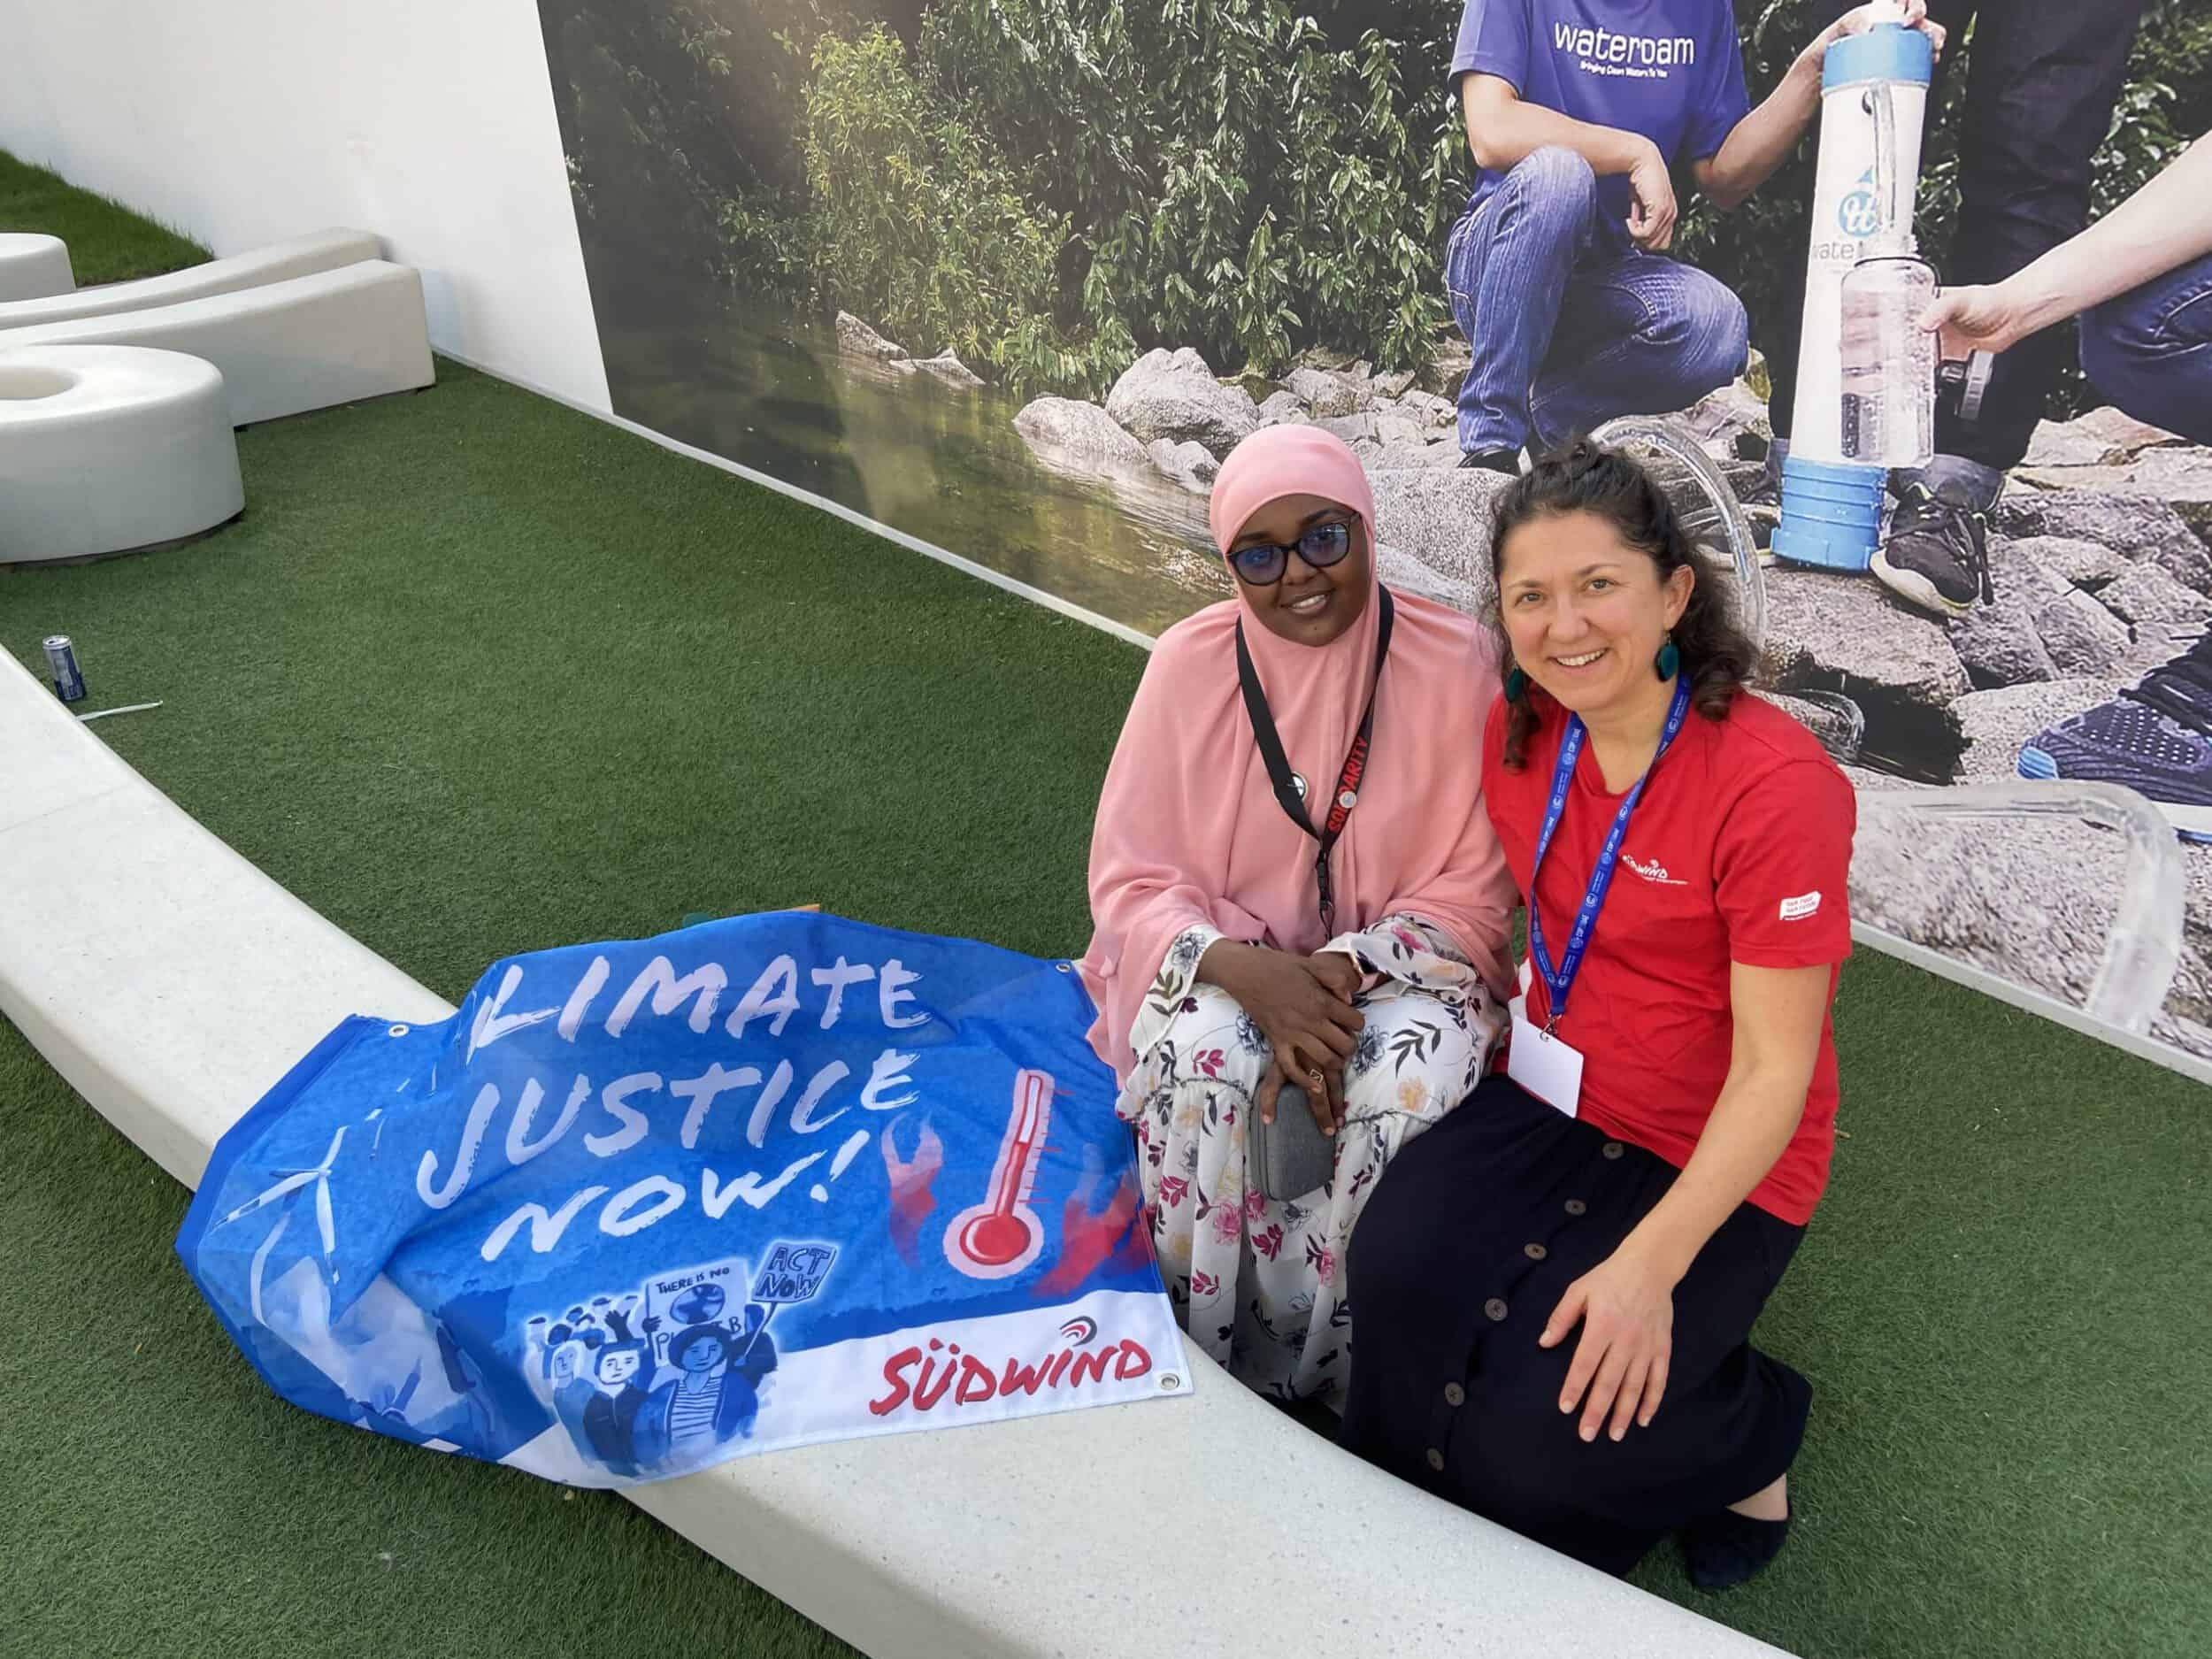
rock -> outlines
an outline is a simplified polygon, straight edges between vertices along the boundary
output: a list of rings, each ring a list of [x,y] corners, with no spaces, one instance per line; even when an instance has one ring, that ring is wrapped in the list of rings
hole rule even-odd
[[[1852,918],[2081,1006],[2100,967],[2125,874],[2124,839],[2074,819],[2048,818],[1947,819],[1912,810],[1918,790],[1862,788],[1849,887]]]
[[[1855,760],[1863,734],[1863,716],[1855,718],[1846,708],[1777,692],[1764,691],[1755,694],[1782,709],[1816,734],[1832,758],[1844,764]],[[1848,699],[1837,699],[1838,703],[1847,704]]]
[[[1187,441],[1179,444],[1161,438],[1146,446],[1146,453],[1155,466],[1164,475],[1202,494],[1209,493],[1221,465],[1202,444]]]
[[[1762,459],[1773,437],[1766,403],[1741,380],[1710,393],[1681,418],[1701,439],[1719,443],[1724,451],[1715,458]]]
[[[2066,674],[2101,676],[2117,671],[2131,642],[2126,626],[2087,593],[2070,589],[2062,596],[2043,605],[2035,613],[2034,623],[2055,666]]]
[[[2092,410],[2068,424],[2076,430],[2103,439],[2112,451],[2131,457],[2148,449],[2185,443],[2185,440],[2172,432],[2139,420],[2108,403]]]
[[[1440,577],[1472,591],[1477,606],[1486,604],[1494,587],[1488,557],[1494,499],[1509,482],[1502,475],[1480,469],[1461,469],[1432,465],[1375,471],[1371,475],[1376,503],[1378,539],[1412,557]]]
[[[2068,422],[2039,421],[2032,437],[2021,465],[2031,468],[2126,465],[2147,449],[2185,442],[2177,434],[2138,420],[2113,406],[2105,404]]]
[[[2134,472],[2131,465],[2018,466],[2009,475],[2015,485],[2042,491],[2075,490],[2106,494],[2134,488]]]
[[[1288,389],[1279,389],[1259,404],[1258,411],[1262,426],[1286,424],[1304,424],[1308,418],[1308,406],[1304,400]]]
[[[1379,578],[1395,592],[1433,599],[1472,617],[1482,614],[1479,593],[1469,584],[1442,576],[1421,562],[1386,544],[1377,549],[1376,566]]]
[[[1300,399],[1317,421],[1350,415],[1358,408],[1358,392],[1337,374],[1313,368],[1301,368],[1294,371],[1284,383],[1284,388]]]
[[[1386,447],[1402,443],[1427,444],[1431,437],[1431,430],[1425,423],[1389,411],[1381,411],[1373,415],[1376,435]]]
[[[2125,456],[2101,436],[2081,430],[2076,422],[2057,423],[2045,419],[2037,425],[2020,465],[2027,469],[2109,465],[2124,462]]]
[[[1941,626],[1892,602],[1879,585],[1852,578],[1777,566],[1766,572],[1767,634],[1763,655],[1766,681],[1781,688],[1816,684],[1833,688],[1839,679],[1847,693],[1870,688],[1929,708],[1940,708],[1972,689],[1966,669]]]
[[[2212,542],[2212,448],[2157,448],[2143,453],[2133,468],[2134,485],[2165,500],[2200,538]]]
[[[841,349],[856,356],[887,361],[909,358],[910,355],[903,348],[884,338],[868,325],[849,313],[841,311],[835,318],[835,333]]]
[[[949,385],[964,389],[981,388],[986,382],[969,369],[950,351],[931,358],[915,360],[915,367]]]
[[[1993,516],[1993,527],[2008,537],[2061,536],[2095,543],[2117,550],[2131,560],[2154,563],[2197,592],[2212,593],[2212,555],[2170,503],[2140,490],[2109,492],[2078,489],[2006,490]]]
[[[1164,438],[1175,442],[1197,442],[1217,457],[1225,457],[1239,441],[1259,428],[1258,406],[1241,388],[1221,385],[1195,350],[1187,347],[1173,353],[1156,348],[1124,373],[1107,398],[1105,412],[1141,443]]]
[[[1419,468],[1450,468],[1458,466],[1460,456],[1455,444],[1449,442],[1429,442],[1414,440],[1399,442],[1386,445],[1372,465],[1381,469]]]
[[[1349,367],[1354,360],[1349,354],[1315,345],[1302,352],[1294,361],[1297,367],[1317,369],[1327,372],[1341,371]]]
[[[1463,340],[1455,334],[1437,347],[1429,365],[1417,383],[1425,391],[1455,398],[1471,366],[1471,351]]]
[[[2133,566],[2126,557],[2099,543],[2062,536],[2031,536],[2016,539],[1993,537],[1988,544],[1993,577],[2001,596],[2023,560],[2032,565],[2039,576],[2050,580],[2094,591]]]
[[[2212,1057],[2212,847],[2184,845],[2182,849],[2187,873],[2182,956],[2161,1018],[2154,1022],[2152,1033],[2196,1056]]]
[[[2097,602],[2124,622],[2139,630],[2146,625],[2200,625],[2212,618],[2212,601],[2184,586],[2156,565],[2132,565],[2109,584],[2096,591]]]
[[[1456,428],[1456,406],[1450,398],[1417,389],[1408,391],[1398,399],[1399,411],[1437,428]]]
[[[1144,470],[1151,465],[1146,449],[1097,405],[1082,401],[1048,396],[1036,399],[1021,410],[1013,421],[1015,430],[1040,457],[1058,469],[1084,474]]]
[[[1401,397],[1413,386],[1416,377],[1413,371],[1394,371],[1373,376],[1371,383],[1374,395],[1384,399],[1395,400]]]
[[[2073,678],[1971,693],[1951,705],[1965,743],[1958,767],[1962,780],[2015,777],[2019,747],[2035,734],[2114,695],[2119,682],[2101,679]]]
[[[1736,457],[1719,457],[1720,471],[1732,491],[1740,498],[1763,483],[1766,474],[1766,462],[1763,459],[1750,459]]]
[[[1949,639],[1976,687],[2011,687],[2059,679],[2059,671],[2036,623],[2039,609],[2072,591],[2046,577],[2039,578],[2058,591],[2025,590],[2017,581],[2000,580],[1995,585],[1996,599],[1993,604],[1981,604],[1948,625]]]
[[[1348,443],[1356,443],[1363,440],[1380,444],[1383,439],[1376,419],[1372,414],[1361,412],[1317,419],[1314,423]]]

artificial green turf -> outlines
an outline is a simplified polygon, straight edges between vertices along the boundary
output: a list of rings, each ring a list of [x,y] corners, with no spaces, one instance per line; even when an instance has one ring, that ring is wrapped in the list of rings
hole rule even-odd
[[[851,916],[1054,953],[1081,948],[1089,813],[1141,655],[783,498],[468,372],[445,365],[436,390],[245,432],[248,518],[198,544],[150,556],[0,575],[0,641],[35,667],[42,633],[73,634],[97,705],[165,701],[96,729],[183,806],[308,902],[450,999],[501,953],[665,927],[686,911],[818,901]],[[2203,1313],[2212,1254],[2212,1100],[2195,1084],[1884,958],[1864,956],[1846,972],[1836,1025],[1847,1091],[1835,1186],[1761,1330],[1817,1387],[1793,1542],[1765,1578],[1722,1598],[1694,1596],[1663,1551],[1638,1582],[1803,1655],[2200,1654],[2212,1618],[2212,1439],[2204,1432]],[[7,1034],[0,1043],[0,1289],[19,1319],[1,1364],[16,1546],[0,1552],[25,1652],[336,1652],[352,1632],[385,1651],[525,1651],[683,1629],[733,1652],[811,1653],[828,1640],[618,1502],[381,1442],[283,1407],[230,1350],[168,1254],[185,1198]]]
[[[0,150],[0,232],[35,232],[58,236],[67,244],[76,283],[83,287],[153,275],[208,260],[210,251],[191,239],[149,220],[115,202],[69,186],[52,172],[27,164]]]

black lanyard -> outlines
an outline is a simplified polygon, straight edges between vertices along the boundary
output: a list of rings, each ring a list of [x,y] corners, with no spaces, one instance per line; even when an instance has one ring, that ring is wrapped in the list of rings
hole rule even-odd
[[[1317,831],[1308,815],[1248,649],[1240,618],[1236,626],[1238,670],[1245,706],[1277,800],[1286,815],[1317,844],[1315,865],[1324,934],[1334,937],[1334,909],[1330,856],[1358,799],[1358,787],[1370,758],[1375,701],[1394,627],[1394,605],[1388,589],[1376,585],[1380,606],[1373,682],[1358,730],[1340,772],[1324,827]]]

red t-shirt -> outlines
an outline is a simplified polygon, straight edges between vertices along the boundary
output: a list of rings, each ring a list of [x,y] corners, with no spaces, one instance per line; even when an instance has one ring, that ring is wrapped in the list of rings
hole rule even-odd
[[[1846,887],[1856,813],[1854,789],[1807,729],[1772,704],[1744,693],[1717,723],[1693,712],[1652,772],[1627,828],[1615,876],[1571,993],[1558,1034],[1585,1056],[1578,1116],[1611,1135],[1643,1147],[1679,1168],[1688,1161],[1726,1079],[1732,1061],[1731,962],[1778,969],[1840,964],[1851,952]],[[1494,705],[1485,731],[1483,795],[1516,881],[1525,896],[1567,717],[1541,697],[1542,722],[1530,738],[1525,767],[1512,772],[1502,765],[1503,702]],[[1586,741],[1537,893],[1548,947],[1556,964],[1622,797],[1608,792]],[[1797,1133],[1749,1201],[1794,1225],[1808,1222],[1824,1190],[1831,1161],[1839,1085],[1830,1020],[1824,1018],[1817,1064]],[[1527,1014],[1539,1025],[1548,1018],[1548,995],[1540,973],[1531,983]]]

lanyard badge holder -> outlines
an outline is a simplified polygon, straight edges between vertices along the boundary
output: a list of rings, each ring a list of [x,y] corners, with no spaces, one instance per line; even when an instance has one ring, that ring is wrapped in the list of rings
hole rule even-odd
[[[1571,1117],[1577,1115],[1584,1056],[1555,1035],[1613,879],[1629,821],[1652,772],[1682,728],[1689,706],[1688,680],[1678,678],[1667,719],[1652,762],[1624,797],[1601,848],[1568,938],[1565,953],[1555,965],[1546,943],[1536,891],[1541,866],[1562,818],[1586,732],[1578,717],[1571,717],[1562,742],[1530,877],[1528,909],[1529,960],[1547,987],[1548,1019],[1540,1028],[1526,1017],[1527,965],[1524,964],[1524,994],[1512,1003],[1513,1037],[1509,1052],[1508,1076],[1525,1089]]]
[[[1289,819],[1317,843],[1315,864],[1320,918],[1325,935],[1334,937],[1334,906],[1330,857],[1355,806],[1371,751],[1375,701],[1394,627],[1394,604],[1387,588],[1376,585],[1380,607],[1373,681],[1357,732],[1341,769],[1323,828],[1317,829],[1308,814],[1246,644],[1240,618],[1236,626],[1237,663],[1243,700],[1277,802]]]

